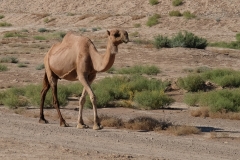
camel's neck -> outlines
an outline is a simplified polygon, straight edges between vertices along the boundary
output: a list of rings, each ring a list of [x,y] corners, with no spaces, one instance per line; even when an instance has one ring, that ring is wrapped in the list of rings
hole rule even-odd
[[[115,55],[118,51],[118,47],[113,45],[111,42],[108,42],[106,52],[105,54],[99,54],[95,48],[90,53],[93,64],[94,69],[98,72],[102,72],[106,71],[111,68],[115,60]]]

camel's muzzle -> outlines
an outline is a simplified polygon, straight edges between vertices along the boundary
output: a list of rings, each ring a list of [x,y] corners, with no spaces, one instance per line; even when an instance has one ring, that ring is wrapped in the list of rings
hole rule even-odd
[[[129,42],[129,39],[126,39],[122,40],[122,42],[127,43]]]

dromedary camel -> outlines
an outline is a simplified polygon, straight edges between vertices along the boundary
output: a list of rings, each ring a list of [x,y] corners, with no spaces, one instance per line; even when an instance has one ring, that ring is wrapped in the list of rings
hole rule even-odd
[[[77,128],[88,128],[88,126],[84,124],[82,116],[83,106],[85,102],[86,93],[88,93],[93,107],[94,115],[94,122],[93,129],[102,129],[97,113],[96,98],[90,86],[96,76],[97,72],[103,72],[108,70],[113,64],[115,59],[115,55],[118,51],[118,45],[122,43],[126,43],[129,41],[127,32],[123,30],[114,29],[110,31],[107,31],[108,35],[108,40],[106,52],[105,54],[99,54],[93,43],[89,38],[81,36],[77,36],[69,32],[64,38],[62,42],[57,44],[53,45],[46,55],[44,59],[45,71],[43,82],[43,88],[41,92],[40,118],[39,121],[41,123],[48,123],[48,121],[44,118],[44,114],[43,110],[46,94],[50,87],[51,87],[53,95],[53,104],[57,111],[60,119],[60,126],[66,127],[68,125],[62,116],[59,108],[59,104],[57,96],[57,85],[58,79],[65,79],[71,81],[75,81],[79,80],[84,88],[81,96],[79,100],[79,111]]]

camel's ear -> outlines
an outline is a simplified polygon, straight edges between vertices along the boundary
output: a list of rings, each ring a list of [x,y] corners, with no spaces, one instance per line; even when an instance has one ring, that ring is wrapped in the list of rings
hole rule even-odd
[[[107,33],[109,37],[110,35],[110,31],[107,30]]]

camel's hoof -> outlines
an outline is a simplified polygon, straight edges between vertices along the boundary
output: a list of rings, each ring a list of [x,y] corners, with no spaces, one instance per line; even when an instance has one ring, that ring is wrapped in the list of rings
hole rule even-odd
[[[79,129],[85,129],[90,127],[84,124],[78,124],[77,127]]]
[[[103,129],[103,126],[101,125],[94,125],[93,128],[95,130],[99,130]]]
[[[65,122],[66,123],[61,123],[60,126],[63,127],[69,127],[69,124]]]
[[[50,123],[45,119],[41,119],[40,117],[39,122],[40,123],[45,124]]]

